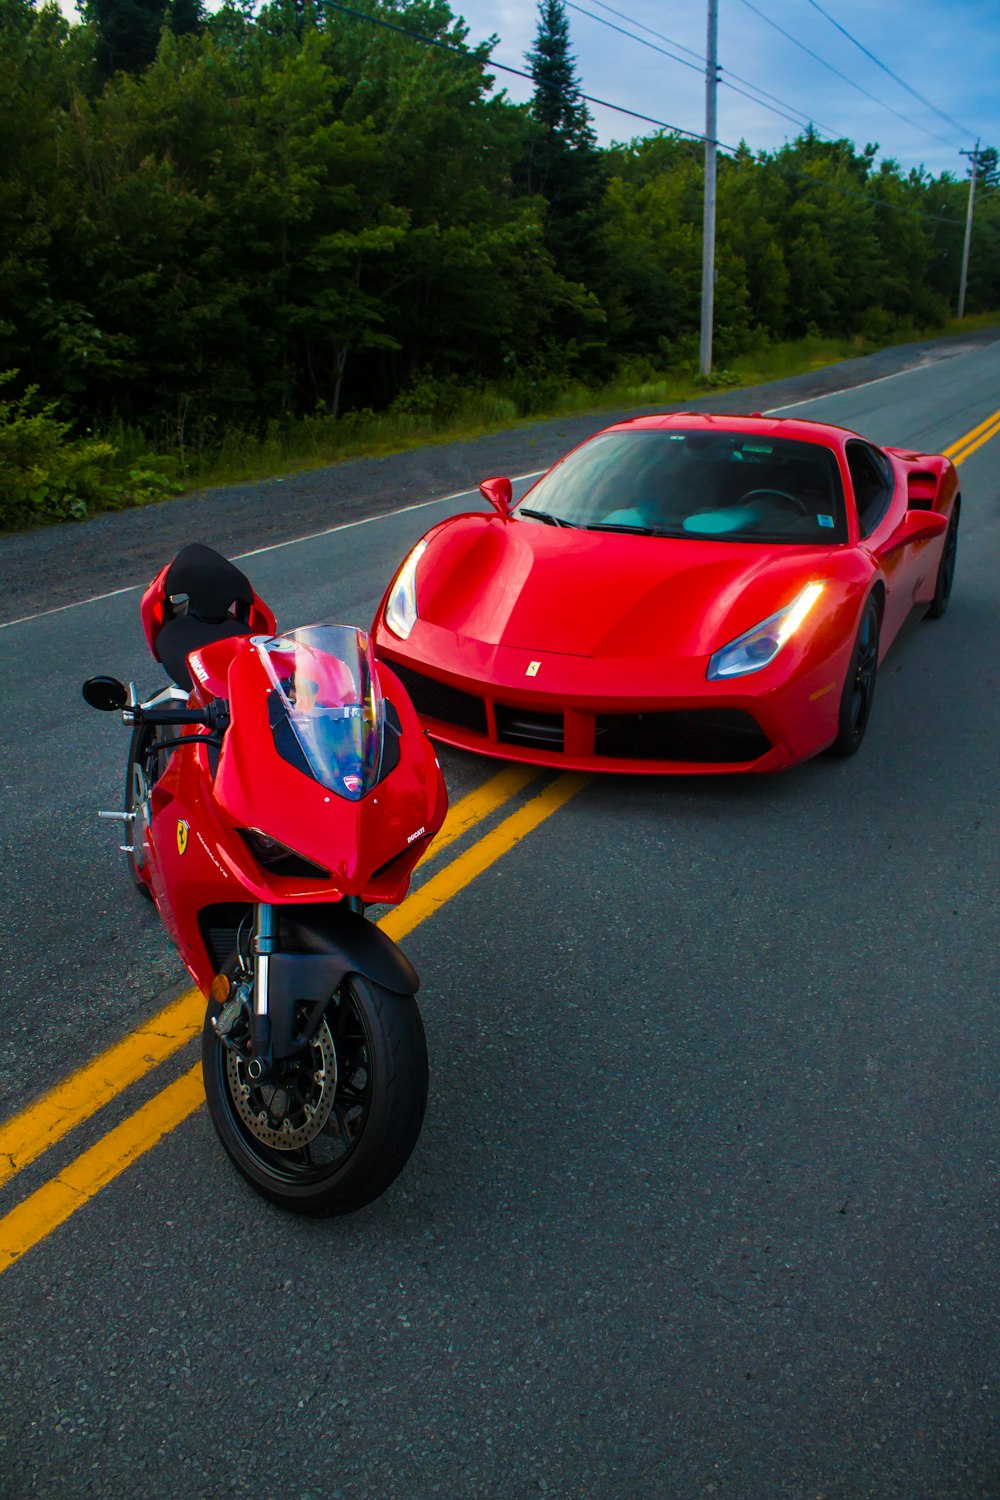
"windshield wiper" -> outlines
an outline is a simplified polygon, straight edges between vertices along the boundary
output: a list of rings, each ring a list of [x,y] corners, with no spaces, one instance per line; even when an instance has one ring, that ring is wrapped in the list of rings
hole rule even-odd
[[[637,535],[676,538],[688,535],[686,533],[673,529],[663,528],[627,523],[606,523],[593,523],[584,529],[591,530],[620,532]]]
[[[559,527],[575,528],[576,524],[547,512],[522,507],[518,507],[517,514],[537,519],[547,524]]]
[[[590,531],[605,531],[620,532],[639,535],[649,536],[657,534],[654,528],[645,525],[625,523],[593,523],[584,528]]]

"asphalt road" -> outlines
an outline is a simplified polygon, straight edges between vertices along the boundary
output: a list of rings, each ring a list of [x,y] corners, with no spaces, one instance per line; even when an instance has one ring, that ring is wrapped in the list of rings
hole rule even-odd
[[[861,754],[758,780],[597,778],[405,940],[420,973],[432,1072],[428,1118],[413,1160],[386,1197],[349,1221],[302,1223],[262,1204],[233,1174],[201,1109],[0,1276],[0,1492],[5,1500],[121,1496],[342,1500],[552,1496],[612,1500],[688,1497],[998,1497],[1000,1030],[997,1001],[1000,486],[995,438],[962,462],[963,522],[955,595],[945,620],[915,624],[886,660]],[[151,911],[128,887],[111,832],[93,809],[119,804],[126,738],[113,720],[84,710],[78,683],[94,670],[155,682],[138,623],[136,591],[72,605],[97,578],[92,563],[31,596],[27,612],[70,604],[0,630],[2,827],[0,1121],[130,1031],[188,984]],[[446,500],[261,553],[244,564],[285,625],[316,619],[368,620],[393,565],[431,520],[477,501]],[[848,424],[879,442],[940,450],[1000,408],[1000,344],[992,343],[808,402],[802,413]],[[5,1214],[193,1061],[189,1048],[14,1178],[0,1199]],[[451,753],[442,756],[453,800],[494,773],[496,765]],[[135,521],[102,527],[102,567],[133,555]],[[16,562],[45,542],[22,538],[0,555]],[[510,462],[487,467],[525,472],[524,450],[512,435]],[[756,409],[797,399],[787,386]]]

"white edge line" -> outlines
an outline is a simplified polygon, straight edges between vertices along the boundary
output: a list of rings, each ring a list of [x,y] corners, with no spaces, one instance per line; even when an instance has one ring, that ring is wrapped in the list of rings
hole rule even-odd
[[[235,554],[232,560],[242,560],[321,538],[338,532],[390,518],[434,505],[442,504],[476,494],[472,489],[439,497],[333,526],[320,531],[287,540],[240,554]],[[9,621],[0,623],[0,630],[49,616],[92,603],[101,601],[139,590],[147,585],[133,585],[70,603]],[[542,470],[511,477],[513,483],[537,477],[546,471]]]
[[[67,604],[5,622],[0,622],[0,630],[65,611],[82,605],[101,601],[137,590],[141,585],[135,585],[119,589],[103,594]]]
[[[804,405],[808,405],[831,396],[846,394],[897,378],[903,375],[926,369],[940,362],[931,360],[911,366],[886,376],[880,377],[855,385],[828,392],[823,392],[802,401],[768,409],[762,415],[772,415],[783,411],[792,410]]]

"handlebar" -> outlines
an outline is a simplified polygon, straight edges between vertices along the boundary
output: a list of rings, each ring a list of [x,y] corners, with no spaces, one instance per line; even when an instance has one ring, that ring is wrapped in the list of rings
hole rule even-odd
[[[206,711],[198,709],[143,709],[137,708],[124,711],[125,716],[134,723],[168,725],[199,724],[207,725],[210,721]]]
[[[127,723],[175,726],[194,724],[202,725],[214,730],[226,729],[230,721],[228,705],[217,699],[205,709],[191,709],[187,708],[147,709],[137,705],[123,710],[123,718]]]

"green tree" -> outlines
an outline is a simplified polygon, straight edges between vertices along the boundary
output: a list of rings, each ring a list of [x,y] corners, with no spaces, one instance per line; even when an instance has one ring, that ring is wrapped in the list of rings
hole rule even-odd
[[[95,26],[98,44],[98,60],[105,77],[120,70],[133,73],[146,69],[155,57],[160,35],[167,12],[168,0],[85,0],[82,10],[84,17]]]
[[[202,0],[168,0],[167,13],[171,32],[177,36],[193,34],[200,35],[205,28],[206,14]]]
[[[603,299],[609,291],[609,269],[605,254],[603,205],[606,177],[604,164],[577,78],[575,59],[570,49],[569,25],[563,0],[539,0],[535,46],[525,55],[535,86],[530,111],[532,126],[521,174],[527,193],[540,195],[546,202],[545,245],[560,276],[581,288],[581,294],[554,309],[552,341],[586,367],[599,368],[605,347]]]

